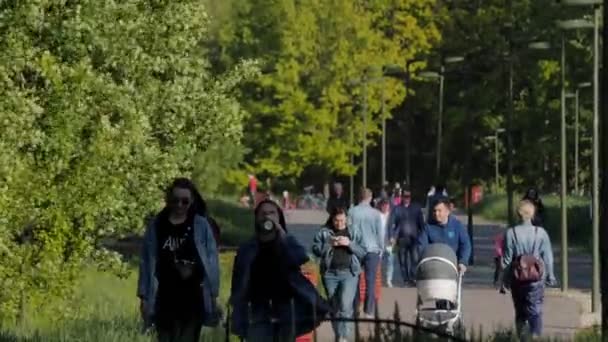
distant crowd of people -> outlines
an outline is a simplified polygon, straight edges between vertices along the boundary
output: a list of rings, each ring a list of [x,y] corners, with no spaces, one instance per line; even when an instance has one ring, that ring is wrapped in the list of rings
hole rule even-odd
[[[370,189],[361,189],[356,205],[351,205],[344,195],[342,185],[336,183],[326,206],[330,216],[316,234],[310,251],[317,258],[327,298],[321,297],[316,288],[301,272],[301,267],[309,260],[308,251],[289,233],[281,205],[266,198],[256,204],[252,219],[253,238],[239,246],[234,262],[230,292],[231,314],[229,318],[232,332],[248,341],[294,341],[296,337],[311,331],[327,316],[346,319],[356,316],[373,317],[378,303],[374,291],[377,276],[384,267],[384,282],[389,287],[393,287],[393,266],[396,255],[405,286],[415,286],[418,257],[430,244],[440,243],[450,246],[457,256],[459,273],[466,272],[471,252],[470,236],[453,212],[453,204],[443,186],[436,186],[428,195],[426,217],[422,206],[414,202],[409,189],[401,189],[390,196],[383,194],[375,199]],[[202,326],[217,326],[224,315],[217,302],[220,286],[218,251],[220,228],[207,210],[204,200],[190,179],[175,179],[166,191],[165,206],[150,222],[145,232],[139,274],[137,294],[141,302],[141,314],[147,328],[154,328],[159,341],[198,341]],[[513,298],[517,327],[520,332],[526,324],[534,335],[542,333],[542,308],[545,284],[555,284],[551,243],[546,231],[542,228],[543,206],[537,192],[531,189],[517,207],[521,223],[496,237],[496,283],[502,290],[509,289]],[[333,327],[337,341],[347,341],[352,337],[353,323],[334,320]],[[363,283],[366,290],[363,298],[358,298],[359,288]],[[451,303],[437,303],[445,306],[448,310]]]

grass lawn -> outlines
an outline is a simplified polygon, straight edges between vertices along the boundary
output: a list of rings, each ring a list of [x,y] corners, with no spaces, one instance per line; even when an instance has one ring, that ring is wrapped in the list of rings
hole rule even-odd
[[[590,203],[588,198],[576,197],[568,196],[568,234],[569,242],[575,246],[591,252],[591,230]],[[486,195],[483,201],[475,207],[475,213],[489,220],[494,220],[503,222],[507,221],[507,200],[506,195]],[[558,243],[561,239],[560,229],[561,225],[560,198],[556,195],[549,195],[541,197],[545,206],[545,227],[554,243]],[[517,201],[522,196],[516,193],[514,209],[516,207]]]
[[[4,322],[0,331],[0,341],[59,341],[124,342],[151,341],[151,337],[141,334],[141,322],[139,318],[139,299],[135,296],[136,288],[137,274],[135,267],[128,278],[122,279],[111,274],[91,269],[85,272],[73,298],[65,299],[64,304],[70,311],[69,317],[56,316],[31,306],[27,308],[26,318],[21,325],[14,322]],[[221,277],[221,287],[220,300],[222,304],[226,303],[229,293],[234,253],[222,253],[220,257]],[[206,328],[201,341],[222,341],[225,335],[223,329],[212,330]]]

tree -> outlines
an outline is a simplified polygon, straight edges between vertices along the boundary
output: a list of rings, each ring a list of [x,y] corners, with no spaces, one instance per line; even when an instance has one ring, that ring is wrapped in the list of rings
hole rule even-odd
[[[208,16],[199,1],[130,0],[126,1],[32,1],[4,2],[0,7],[0,50],[0,88],[3,95],[0,99],[0,185],[0,253],[3,261],[0,267],[0,316],[13,317],[25,300],[48,302],[53,295],[65,297],[85,263],[92,259],[104,264],[121,265],[116,255],[104,249],[101,243],[103,237],[141,230],[143,217],[159,207],[163,187],[172,177],[190,173],[193,167],[193,156],[213,142],[222,139],[240,141],[245,113],[236,100],[234,90],[257,70],[251,62],[237,63],[224,75],[214,77],[210,72],[203,43],[207,36]]]
[[[365,102],[368,109],[368,138],[371,142],[378,133],[382,116],[390,116],[390,111],[404,99],[403,83],[393,79],[371,82],[364,87],[364,77],[372,78],[380,76],[383,65],[395,64],[405,66],[406,61],[427,52],[440,39],[437,25],[440,18],[433,15],[435,0],[400,0],[369,2],[359,1],[319,1],[268,0],[264,1],[241,1],[228,12],[222,6],[217,12],[223,24],[216,33],[212,51],[216,52],[216,68],[221,70],[233,62],[237,56],[256,57],[263,65],[263,75],[243,90],[242,103],[252,114],[246,125],[245,143],[252,150],[247,159],[258,172],[276,176],[299,176],[307,166],[321,167],[329,173],[351,174],[357,170],[350,164],[349,155],[361,153],[362,141],[360,134],[364,121],[360,110]],[[382,89],[384,91],[385,113],[381,114]]]

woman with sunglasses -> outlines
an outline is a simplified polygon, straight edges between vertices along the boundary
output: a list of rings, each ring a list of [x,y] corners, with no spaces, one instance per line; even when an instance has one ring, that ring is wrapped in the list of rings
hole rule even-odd
[[[202,325],[214,326],[217,322],[217,308],[216,301],[219,291],[219,276],[218,253],[213,231],[207,219],[198,213],[204,210],[205,205],[193,182],[183,177],[174,180],[166,193],[166,206],[151,222],[145,233],[140,268],[138,286],[138,296],[141,300],[141,313],[147,326],[154,325],[159,341],[198,341]]]

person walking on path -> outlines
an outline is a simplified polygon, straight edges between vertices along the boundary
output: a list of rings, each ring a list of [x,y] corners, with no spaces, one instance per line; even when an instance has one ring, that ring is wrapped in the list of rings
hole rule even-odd
[[[376,301],[374,290],[375,286],[376,275],[379,269],[381,255],[384,249],[384,239],[381,215],[378,210],[374,209],[371,205],[372,197],[371,189],[365,188],[360,191],[359,200],[359,204],[351,209],[348,214],[348,225],[354,233],[361,235],[362,241],[362,245],[366,251],[366,255],[363,260],[363,266],[365,277],[365,285],[364,314],[369,318],[373,317],[375,311]]]
[[[269,200],[263,200],[255,209],[255,236],[238,248],[234,261],[230,300],[232,307],[231,327],[234,334],[249,341],[294,341],[297,336],[310,332],[318,326],[330,309],[328,304],[320,297],[314,285],[299,270],[309,259],[305,249],[293,236],[287,234],[285,217],[279,205]]]
[[[184,178],[177,178],[166,191],[166,206],[149,224],[144,235],[139,274],[137,294],[141,301],[140,307],[142,316],[147,327],[155,325],[158,341],[198,341],[202,325],[212,326],[216,325],[218,312],[217,301],[220,279],[219,272],[218,253],[213,232],[206,218],[196,213],[202,204],[194,201],[202,198],[191,181]]]
[[[418,247],[417,243],[418,235],[425,229],[424,217],[421,206],[412,202],[411,192],[406,190],[403,193],[402,205],[394,208],[391,214],[389,222],[389,238],[391,246],[397,246],[399,262],[403,279],[406,286],[411,286],[415,285],[415,272],[418,259]]]
[[[533,203],[535,207],[535,214],[532,220],[533,225],[542,227],[544,225],[545,217],[545,209],[542,200],[539,195],[537,190],[534,188],[529,188],[524,196],[521,200],[527,200]]]
[[[335,207],[331,213],[326,225],[314,237],[312,249],[313,254],[320,259],[320,271],[328,299],[336,309],[335,318],[353,318],[353,302],[357,293],[359,275],[361,271],[361,260],[366,256],[366,251],[361,245],[361,235],[348,229],[347,224],[346,208]],[[333,329],[337,341],[342,342],[347,341],[353,333],[353,323],[343,322],[332,322]]]
[[[389,239],[391,234],[389,230],[390,230],[389,222],[391,211],[391,205],[388,198],[380,199],[378,206],[378,210],[380,211],[384,238],[383,239],[385,243],[385,250],[382,255],[385,266],[384,268],[385,270],[386,281],[387,287],[391,288],[393,287],[392,282],[394,270],[394,262],[393,245],[389,243]]]
[[[532,221],[535,216],[535,206],[533,202],[524,199],[518,206],[518,213],[521,218],[521,224],[508,230],[505,236],[503,263],[504,273],[503,278],[506,286],[510,288],[514,305],[516,326],[519,337],[524,333],[523,329],[527,322],[531,335],[538,336],[542,335],[542,321],[545,284],[553,286],[556,282],[554,274],[553,253],[550,239],[544,228],[533,225]]]
[[[344,195],[343,188],[342,184],[337,182],[333,186],[333,190],[331,193],[326,205],[326,210],[329,215],[337,208],[344,208],[348,210],[350,206],[349,199]]]
[[[504,253],[504,247],[505,233],[506,232],[502,231],[495,235],[494,240],[494,258],[495,266],[493,282],[495,287],[502,293],[504,294],[505,292],[504,284],[502,280],[503,269],[502,264]]]

